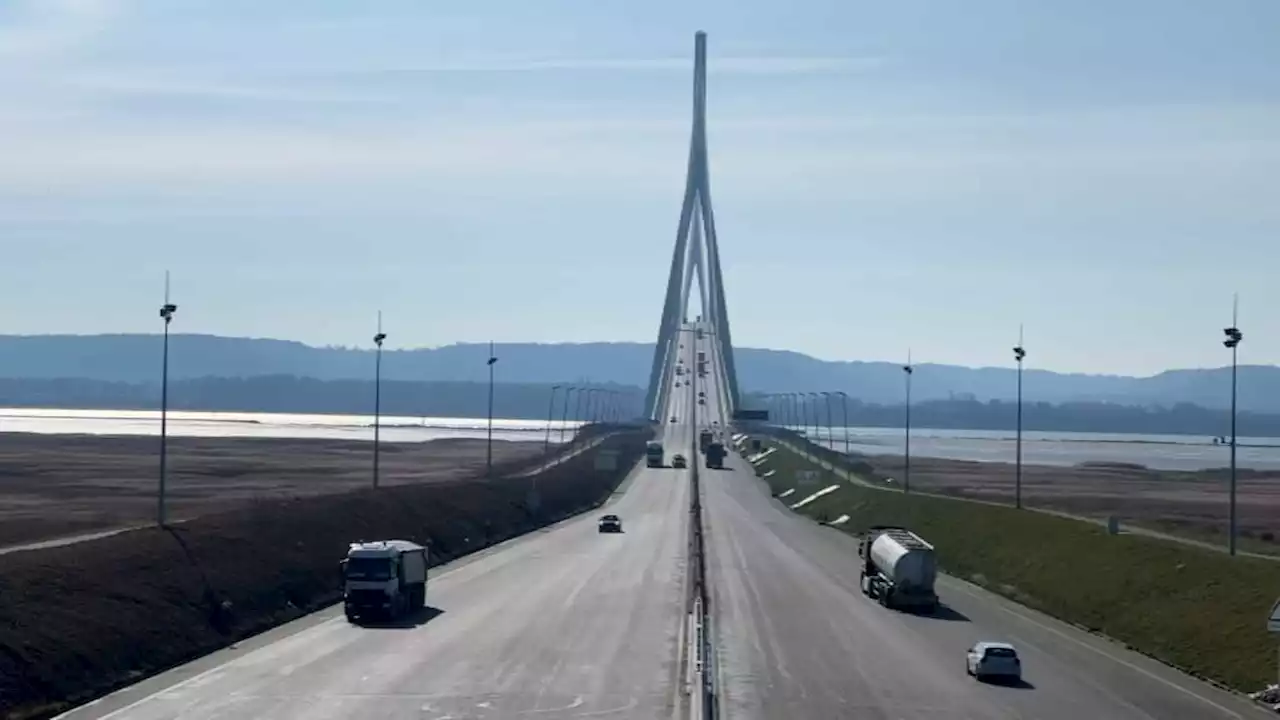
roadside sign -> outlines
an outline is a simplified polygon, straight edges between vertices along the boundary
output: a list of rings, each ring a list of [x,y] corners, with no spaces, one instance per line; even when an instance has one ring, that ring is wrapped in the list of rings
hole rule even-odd
[[[1268,631],[1274,633],[1280,633],[1280,600],[1277,600],[1270,613],[1267,626]]]

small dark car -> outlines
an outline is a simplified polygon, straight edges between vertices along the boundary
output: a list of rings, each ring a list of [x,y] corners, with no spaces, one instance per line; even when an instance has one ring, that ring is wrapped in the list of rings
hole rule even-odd
[[[614,514],[606,514],[599,519],[598,526],[599,533],[622,533],[622,524],[620,518]]]
[[[682,469],[687,468],[687,459],[681,454],[675,454],[672,459],[672,469]]]

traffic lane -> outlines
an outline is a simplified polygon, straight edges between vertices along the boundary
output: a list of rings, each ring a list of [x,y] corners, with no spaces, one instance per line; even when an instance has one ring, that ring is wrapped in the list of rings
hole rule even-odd
[[[716,540],[722,535],[733,552],[724,562],[728,590],[716,611],[729,614],[717,630],[739,635],[750,632],[743,619],[768,614],[783,617],[752,643],[739,638],[724,647],[725,696],[746,712],[836,712],[861,711],[871,717],[911,718],[939,711],[934,699],[945,698],[945,717],[996,717],[1073,718],[1084,714],[1111,719],[1148,718],[1163,720],[1266,717],[1252,704],[1143,657],[956,580],[943,577],[939,588],[947,608],[934,618],[890,611],[866,599],[859,590],[855,539],[794,514],[767,495],[764,484],[744,469],[733,473],[714,473],[706,480],[709,546],[713,558],[720,551]],[[1015,642],[1023,655],[1027,682],[1015,687],[973,682],[963,671],[963,652],[983,638]],[[766,695],[734,679],[761,673],[781,689],[782,699]],[[885,658],[903,664],[886,673],[886,664],[866,658]],[[787,658],[776,671],[767,667],[768,657]],[[859,660],[837,662],[843,652],[854,652]]]
[[[680,471],[638,468],[629,480],[626,492],[608,508],[623,518],[624,534],[598,535],[593,514],[534,535],[504,550],[445,571],[430,583],[427,600],[433,610],[399,626],[359,628],[337,616],[213,668],[115,711],[89,706],[68,716],[74,718],[228,720],[247,717],[296,718],[448,718],[573,717],[602,715],[621,718],[671,717],[679,696],[680,631],[684,620],[684,583],[688,482],[679,482]]]

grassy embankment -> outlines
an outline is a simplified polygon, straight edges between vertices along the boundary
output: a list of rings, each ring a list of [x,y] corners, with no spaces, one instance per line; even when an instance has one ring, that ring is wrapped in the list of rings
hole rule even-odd
[[[0,717],[8,719],[46,717],[340,600],[339,562],[352,540],[396,537],[429,544],[433,566],[596,507],[606,499],[639,458],[652,431],[644,429],[608,437],[597,447],[538,474],[538,509],[527,506],[530,477],[510,477],[408,485],[298,499],[255,502],[235,511],[206,515],[167,529],[147,528],[63,547],[0,555]],[[620,451],[617,471],[594,471],[595,454],[605,449]]]
[[[948,574],[974,583],[1030,607],[1113,638],[1175,667],[1243,691],[1256,690],[1274,681],[1276,640],[1265,631],[1265,616],[1280,593],[1280,562],[1244,557],[1232,558],[1219,552],[1136,535],[1109,535],[1102,526],[1043,514],[949,498],[906,495],[861,487],[822,469],[814,480],[797,484],[797,471],[817,469],[813,462],[782,446],[756,469],[758,473],[775,471],[766,481],[775,495],[795,489],[784,501],[792,504],[829,485],[842,486],[796,511],[825,523],[847,514],[850,520],[836,527],[854,535],[872,524],[900,524],[911,528],[936,545],[940,567]],[[774,444],[770,438],[760,438],[764,448]]]

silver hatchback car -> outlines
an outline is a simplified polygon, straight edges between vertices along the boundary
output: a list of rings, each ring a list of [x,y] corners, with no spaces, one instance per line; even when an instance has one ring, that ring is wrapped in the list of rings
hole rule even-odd
[[[987,641],[977,643],[966,652],[966,672],[976,679],[995,677],[1017,680],[1021,678],[1021,663],[1016,649],[1008,643]]]

